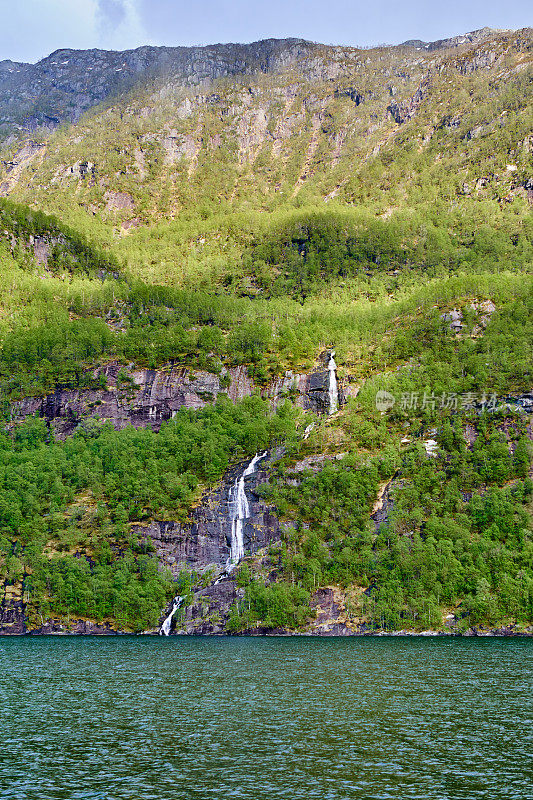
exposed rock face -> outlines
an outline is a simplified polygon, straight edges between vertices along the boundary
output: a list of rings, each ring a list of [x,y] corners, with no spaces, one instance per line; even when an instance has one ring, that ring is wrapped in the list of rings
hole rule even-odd
[[[219,176],[216,186],[201,180],[201,197],[222,192],[235,209],[251,199],[248,169],[254,174],[254,192],[298,194],[305,185],[328,199],[346,194],[355,151],[364,162],[374,159],[396,136],[398,126],[437,104],[436,130],[443,126],[440,113],[456,121],[465,115],[461,103],[438,103],[445,72],[452,80],[484,68],[491,69],[498,83],[506,78],[496,75],[502,58],[513,57],[510,70],[526,68],[531,34],[527,29],[513,33],[480,32],[437,43],[410,43],[413,47],[380,47],[367,52],[353,47],[323,46],[297,39],[269,40],[248,45],[215,45],[204,48],[142,48],[123,52],[59,50],[35,65],[8,65],[0,71],[0,140],[4,137],[4,161],[0,163],[0,193],[49,208],[50,191],[68,190],[71,201],[125,233],[159,218],[162,212],[172,217],[192,201],[187,180],[207,166]],[[49,136],[44,130],[63,122],[73,122],[65,137]],[[110,136],[120,150],[120,170],[109,149]],[[434,131],[425,130],[423,147],[431,141]],[[94,115],[83,118],[83,112],[100,104]],[[167,188],[160,197],[160,180],[164,174]],[[518,157],[521,180],[527,176]],[[509,174],[504,188],[512,190]]]
[[[226,579],[218,584],[207,587],[195,593],[192,603],[186,607],[179,620],[175,622],[172,633],[201,635],[226,634],[226,626],[232,606],[244,596],[244,590],[236,587],[233,581]],[[310,606],[315,616],[303,633],[324,636],[344,636],[364,633],[368,630],[366,626],[349,626],[346,621],[346,615],[341,593],[335,589],[328,587],[315,591],[310,602]],[[291,635],[291,631],[281,628],[276,629],[258,626],[241,632],[246,635]]]
[[[0,634],[11,635],[22,634],[26,632],[26,623],[24,613],[24,608],[21,584],[12,584],[6,583],[3,588],[2,599],[0,603]]]
[[[93,370],[94,378],[104,377],[108,388],[90,390],[57,388],[55,392],[45,397],[29,397],[13,404],[12,415],[15,422],[29,415],[39,414],[48,421],[58,436],[69,435],[83,420],[94,418],[111,421],[115,428],[119,430],[130,424],[139,427],[149,426],[158,431],[162,421],[170,419],[180,408],[200,408],[209,402],[213,402],[220,393],[227,394],[234,402],[252,394],[253,385],[244,367],[231,368],[224,373],[229,381],[228,389],[221,387],[221,377],[204,371],[193,372],[185,368],[170,368],[166,370],[126,370],[117,362]]]
[[[14,153],[10,160],[1,162],[5,172],[5,179],[0,185],[0,195],[8,194],[10,190],[16,183],[21,172],[39,156],[45,149],[45,145],[29,140],[21,148]],[[0,73],[0,87],[2,79]]]
[[[399,485],[400,481],[390,481],[382,485],[378,493],[378,496],[373,508],[371,518],[373,521],[377,531],[384,524],[389,521],[393,506],[393,489]]]
[[[108,210],[131,210],[135,207],[134,202],[131,196],[124,192],[119,192],[107,191],[104,196]]]
[[[200,505],[191,511],[191,523],[185,524],[172,521],[154,521],[146,525],[134,525],[132,529],[142,540],[150,539],[154,545],[159,559],[176,577],[182,569],[194,570],[200,574],[212,569],[215,576],[222,573],[230,553],[231,539],[231,521],[228,504],[229,492],[235,481],[243,472],[248,462],[244,462],[228,472],[219,486],[203,497]],[[249,503],[250,517],[245,521],[243,533],[245,554],[252,554],[280,539],[280,524],[273,512],[255,492],[256,487],[267,480],[267,471],[271,458],[266,458],[258,464],[258,470],[246,478],[245,489]]]
[[[67,168],[61,177],[64,178],[72,178],[83,179],[90,176],[94,176],[96,173],[94,162],[86,161],[77,162]]]
[[[191,522],[186,524],[170,521],[154,521],[146,525],[134,525],[131,530],[144,540],[151,539],[162,565],[170,569],[175,578],[182,569],[193,570],[200,574],[211,571],[211,585],[195,593],[194,600],[185,610],[183,632],[207,634],[224,632],[231,606],[242,593],[229,576],[214,585],[215,578],[223,574],[231,547],[231,521],[228,505],[229,492],[235,481],[243,472],[248,462],[244,462],[228,472],[219,486],[203,498],[199,506],[193,510]],[[72,634],[76,635],[97,634],[115,634],[119,632],[107,624],[99,624],[89,620],[71,620],[69,624],[57,619],[43,620],[43,624],[35,629],[28,630],[22,593],[22,584],[5,585],[0,608],[0,634]],[[270,460],[280,456],[279,451],[259,462],[257,471],[246,478],[245,489],[249,504],[250,516],[244,524],[244,547],[246,555],[253,554],[280,538],[280,522],[273,512],[255,492],[257,486],[266,481]]]
[[[25,604],[26,600],[23,593],[23,585],[21,581],[5,583],[0,589],[0,635],[43,634],[113,634],[118,633],[107,623],[100,624],[90,620],[71,620],[68,624],[58,619],[49,619],[41,620],[42,624],[35,628],[28,628],[28,622],[25,612],[26,608]]]
[[[335,80],[344,72],[339,58],[355,58],[360,52],[355,47],[328,47],[300,39],[264,39],[250,44],[218,44],[205,47],[159,47],[145,46],[121,52],[112,51],[60,49],[35,64],[0,61],[0,121],[30,131],[39,128],[52,129],[65,121],[77,121],[84,111],[111,97],[148,81],[156,86],[174,84],[197,85],[226,77],[255,74],[275,74],[290,67],[314,79]],[[480,44],[499,32],[485,29],[430,43],[419,40],[409,40],[402,45],[430,52]],[[366,98],[358,88],[350,87],[345,90],[357,105]]]
[[[351,635],[355,632],[346,623],[346,617],[344,613],[342,598],[339,592],[334,589],[329,587],[318,589],[313,595],[310,602],[310,607],[316,612],[316,619],[310,627],[313,633],[326,636],[331,635]]]
[[[34,635],[53,634],[60,635],[116,635],[121,632],[114,629],[107,623],[99,624],[89,620],[79,619],[81,620],[71,620],[68,625],[57,619],[46,620],[44,624],[36,629],[33,629],[27,632]]]
[[[301,59],[318,49],[318,45],[299,39],[271,39],[243,45],[231,44],[202,47],[157,47],[145,46],[122,52],[95,50],[60,49],[35,64],[0,62],[0,120],[29,130],[39,127],[55,127],[64,121],[77,121],[83,112],[107,98],[125,91],[146,80],[198,84],[223,77],[256,73],[275,73],[290,65],[298,65]],[[43,101],[46,97],[47,112],[42,111]]]
[[[24,606],[21,601],[15,604],[8,604],[4,601],[0,606],[0,635],[21,635],[25,634],[36,635],[50,634],[65,635],[115,635],[121,632],[114,629],[107,623],[99,624],[90,620],[71,620],[69,625],[58,619],[46,619],[40,627],[28,629],[27,622],[24,611]]]
[[[237,588],[232,580],[226,579],[217,584],[195,593],[193,603],[186,607],[182,617],[176,624],[173,632],[180,633],[202,635],[224,634],[231,607],[237,599],[243,596],[243,590]]]
[[[429,79],[426,79],[417,89],[411,98],[405,101],[392,103],[387,109],[391,114],[396,123],[402,124],[408,121],[413,117],[427,95],[429,90]]]
[[[284,377],[276,380],[266,389],[266,395],[271,398],[275,407],[287,397],[293,399],[295,403],[305,410],[311,410],[319,414],[328,414],[330,400],[329,395],[329,373],[326,369],[306,374],[301,374],[290,372],[286,372]],[[346,402],[346,394],[343,387],[339,384],[339,407]]]
[[[36,413],[46,419],[59,437],[69,435],[85,420],[92,418],[111,421],[117,431],[131,424],[136,427],[150,426],[158,431],[162,422],[171,419],[180,408],[198,409],[214,401],[221,394],[226,395],[235,403],[250,395],[256,387],[244,366],[230,368],[222,371],[220,376],[201,370],[195,371],[181,367],[170,367],[164,370],[126,369],[116,361],[106,366],[92,370],[94,379],[105,378],[107,389],[66,389],[59,387],[51,394],[44,397],[28,397],[12,404],[12,419],[16,422]],[[322,371],[305,375],[295,375],[289,373],[269,386],[263,393],[275,408],[289,396],[302,408],[319,413],[327,413],[329,401],[328,389],[329,373]],[[339,388],[339,405],[346,401],[343,392]]]
[[[51,235],[29,235],[27,239],[17,238],[8,231],[0,231],[0,238],[3,236],[7,237],[12,252],[19,248],[26,252],[34,258],[36,263],[46,268],[50,257],[54,249],[57,245],[61,246],[65,244],[65,237],[55,237]]]

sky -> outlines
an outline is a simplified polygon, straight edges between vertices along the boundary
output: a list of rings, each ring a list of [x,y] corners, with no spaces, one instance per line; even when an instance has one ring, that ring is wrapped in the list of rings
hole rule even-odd
[[[134,48],[144,44],[175,46],[180,45],[199,45],[224,42],[249,42],[265,38],[299,37],[328,44],[343,44],[363,47],[386,43],[395,44],[414,38],[430,41],[455,35],[487,26],[495,28],[519,28],[533,25],[533,5],[530,0],[432,0],[288,0],[0,0],[0,59],[34,62],[60,48],[88,49],[97,48],[120,50]]]

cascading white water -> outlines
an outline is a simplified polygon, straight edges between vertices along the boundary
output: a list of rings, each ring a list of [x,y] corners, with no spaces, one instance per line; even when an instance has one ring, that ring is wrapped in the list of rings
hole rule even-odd
[[[243,538],[244,522],[250,515],[249,505],[245,490],[245,479],[256,471],[256,466],[259,461],[266,456],[266,452],[261,455],[256,454],[252,460],[248,465],[240,477],[236,479],[234,484],[229,493],[229,506],[231,521],[231,537],[230,554],[226,563],[225,573],[229,574],[237,564],[241,561],[244,556],[244,542]]]
[[[159,635],[169,636],[171,628],[172,619],[176,611],[180,608],[184,598],[183,596],[177,596],[173,602],[171,611],[164,621],[159,631]]]
[[[334,359],[335,351],[331,351],[330,357],[328,365],[329,377],[329,416],[338,411],[338,388],[336,374],[337,366]]]

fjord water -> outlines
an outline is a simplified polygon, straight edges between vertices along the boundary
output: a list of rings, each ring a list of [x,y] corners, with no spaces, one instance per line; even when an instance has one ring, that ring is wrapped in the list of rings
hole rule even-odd
[[[209,798],[247,800],[326,800],[400,798],[451,799],[531,798],[531,732],[528,726],[533,668],[533,641],[516,639],[312,638],[196,638],[174,637],[61,638],[31,637],[0,639],[0,795],[3,800],[201,800]]]

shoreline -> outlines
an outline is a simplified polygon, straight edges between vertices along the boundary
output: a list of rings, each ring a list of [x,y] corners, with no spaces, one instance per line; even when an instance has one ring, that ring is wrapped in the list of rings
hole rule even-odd
[[[418,632],[406,630],[394,631],[377,630],[373,631],[357,631],[342,633],[282,631],[261,632],[245,631],[241,633],[227,633],[175,632],[161,638],[177,637],[184,638],[188,637],[203,638],[215,637],[220,638],[336,638],[342,639],[355,637],[362,638],[452,638],[460,639],[465,638],[533,638],[533,630],[525,631],[519,631],[503,628],[486,629],[481,630],[473,628],[464,632],[442,631],[431,630]],[[115,637],[119,636],[146,637],[160,637],[159,631],[148,631],[136,633],[131,631],[116,631],[112,630],[85,632],[64,630],[44,631],[38,629],[34,631],[11,632],[4,630],[0,630],[0,637]]]

